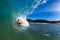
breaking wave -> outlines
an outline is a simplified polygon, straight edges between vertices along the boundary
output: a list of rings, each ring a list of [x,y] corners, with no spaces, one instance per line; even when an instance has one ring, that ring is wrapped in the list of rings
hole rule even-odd
[[[22,0],[20,2],[18,2],[15,0],[15,2],[12,2],[13,4],[12,5],[14,5],[13,7],[14,12],[13,14],[15,19],[14,20],[15,20],[14,23],[14,24],[17,18],[19,17],[20,18],[22,17],[24,21],[26,19],[26,17],[28,14],[31,14],[38,7],[38,5],[43,4],[45,0],[26,0],[26,2],[24,2],[24,0]],[[13,26],[18,29],[19,31],[24,31],[24,30],[27,30],[27,29],[29,26],[28,27],[22,26],[20,25],[20,28],[18,28],[16,25]],[[27,19],[26,22],[24,24],[27,25],[26,22],[28,22]],[[15,2],[17,2],[15,6]],[[29,22],[28,25],[29,25]],[[24,3],[23,2],[24,2]],[[18,7],[19,6],[19,7]],[[14,7],[15,7],[15,8]]]
[[[0,13],[2,13],[1,15],[3,15],[5,17],[5,20],[4,21],[7,20],[8,23],[10,23],[9,25],[11,24],[11,27],[16,30],[16,29],[20,31],[21,28],[18,28],[15,23],[18,17],[19,17],[19,19],[22,17],[24,21],[25,20],[25,23],[24,23],[26,27],[26,24],[29,25],[28,21],[26,20],[26,17],[28,14],[31,14],[37,8],[38,5],[45,3],[46,0],[0,0],[0,7],[1,9],[0,9]],[[24,26],[22,28],[25,28],[24,30],[27,29],[27,27],[25,28]],[[0,19],[3,20],[3,19]],[[12,23],[13,23],[13,26]],[[8,17],[10,17],[8,18]],[[4,15],[5,15],[5,16]],[[2,16],[1,17],[2,17]],[[11,23],[10,23],[11,22]],[[6,26],[7,27],[7,26]]]

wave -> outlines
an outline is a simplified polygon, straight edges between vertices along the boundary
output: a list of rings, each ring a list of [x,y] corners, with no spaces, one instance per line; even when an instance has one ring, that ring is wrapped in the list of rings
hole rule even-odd
[[[16,20],[18,17],[23,17],[23,20],[25,18],[26,19],[26,17],[28,14],[31,14],[38,7],[38,5],[43,4],[43,2],[44,0],[0,0],[0,7],[1,9],[0,9],[0,13],[1,15],[0,15],[2,17],[1,20],[3,20],[3,23],[5,23],[6,20],[8,23],[6,24],[13,26],[12,28],[14,28],[16,25],[15,25]],[[7,24],[10,23],[10,24]],[[2,15],[2,16],[1,15]],[[5,19],[4,18],[5,18]],[[4,19],[4,20],[3,20]],[[4,24],[5,25],[5,24]],[[7,27],[7,26],[6,27]]]
[[[21,2],[21,4],[19,3],[20,6],[19,9],[17,7],[16,10],[14,11],[15,14],[14,14],[15,19],[14,20],[16,20],[18,17],[22,17],[24,21],[26,19],[26,17],[28,14],[31,14],[38,6],[40,4],[41,0],[26,0],[26,2],[23,3],[23,1],[20,1]],[[25,27],[25,26],[23,27],[21,26],[21,28],[17,28],[18,30],[23,31],[23,30],[26,30],[28,27]],[[17,10],[19,10],[17,11]],[[18,4],[18,3],[17,4]],[[25,19],[24,18],[25,18]],[[26,22],[25,22],[26,23]],[[27,25],[27,24],[26,24]],[[28,24],[29,25],[29,24]],[[16,25],[15,25],[16,26]]]

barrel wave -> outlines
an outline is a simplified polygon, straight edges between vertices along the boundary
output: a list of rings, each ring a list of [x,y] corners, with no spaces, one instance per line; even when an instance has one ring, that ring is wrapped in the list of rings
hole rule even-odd
[[[26,16],[34,11],[37,6],[41,3],[41,0],[0,0],[0,40],[21,40],[19,39],[24,40],[30,40],[24,37],[25,36],[29,33],[25,33],[25,34],[23,33],[27,31],[26,30],[24,31],[23,29],[24,32],[19,31],[18,29],[19,29],[16,25],[15,23],[17,18],[19,17],[23,17],[23,20],[25,18],[26,20]],[[26,27],[25,29],[27,29]],[[23,28],[24,28],[24,27],[23,26]],[[24,35],[23,36],[23,34],[24,34]],[[27,35],[27,37],[28,37],[28,36]],[[31,38],[32,38],[32,37],[31,36]]]

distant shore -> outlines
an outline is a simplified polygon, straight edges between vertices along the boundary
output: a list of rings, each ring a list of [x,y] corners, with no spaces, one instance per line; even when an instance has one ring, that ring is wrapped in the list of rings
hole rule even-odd
[[[54,21],[42,20],[34,20],[28,19],[26,20],[30,23],[42,24],[59,24],[60,26],[60,20],[58,21]]]

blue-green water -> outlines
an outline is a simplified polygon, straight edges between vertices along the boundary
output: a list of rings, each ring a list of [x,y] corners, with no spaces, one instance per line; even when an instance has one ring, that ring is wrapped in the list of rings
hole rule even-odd
[[[22,32],[23,31],[19,31],[14,28],[16,26],[15,23],[17,17],[20,16],[25,16],[30,13],[32,13],[35,8],[35,6],[36,6],[41,3],[38,3],[41,1],[39,0],[0,0],[0,40],[60,40],[60,32],[59,34],[60,30],[60,25],[49,25],[51,24],[47,25],[49,24],[43,25],[45,24],[41,25],[43,24],[30,24],[30,27],[26,30]],[[25,1],[26,1],[26,2],[25,3]]]
[[[0,28],[0,40],[60,40],[60,25],[52,24],[30,24],[30,26],[27,30],[23,32],[22,31],[14,32],[16,31],[11,29],[13,28],[7,27],[3,27],[5,28],[1,27]],[[3,24],[3,26],[4,26],[4,25]]]
[[[29,30],[28,28],[28,32],[35,38],[33,39],[40,40],[60,40],[60,25],[52,24],[31,24]]]
[[[26,39],[25,36],[28,35],[20,32],[21,33],[17,33],[15,29],[13,28],[17,25],[15,25],[16,18],[20,16],[24,16],[24,17],[28,14],[32,12],[35,8],[35,6],[39,4],[40,0],[0,0],[0,40],[28,40],[30,38]]]

